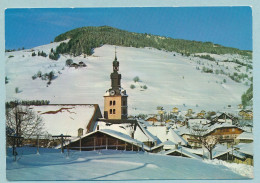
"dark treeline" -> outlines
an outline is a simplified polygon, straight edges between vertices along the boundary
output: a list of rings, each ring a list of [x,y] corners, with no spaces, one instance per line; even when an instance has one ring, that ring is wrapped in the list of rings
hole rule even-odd
[[[245,107],[246,106],[252,106],[253,104],[253,84],[251,84],[249,89],[241,96],[242,105]]]
[[[190,54],[199,53],[228,54],[226,53],[234,54],[238,54],[250,57],[252,57],[252,52],[250,51],[241,50],[234,48],[226,47],[208,42],[192,41],[179,39],[175,39],[167,37],[162,37],[145,33],[134,33],[122,30],[107,26],[103,26],[99,27],[84,27],[75,29],[62,34],[56,37],[54,41],[57,42],[69,39],[71,40],[67,43],[62,43],[57,47],[56,51],[61,54],[65,53],[70,54],[77,56],[83,54],[91,55],[94,48],[102,46],[104,44],[133,47],[139,48],[140,47],[152,47],[160,50],[173,51],[189,56]]]
[[[10,101],[5,103],[6,107],[6,108],[10,108],[14,107],[18,105],[46,105],[50,104],[50,101],[48,100],[17,100],[13,101]]]

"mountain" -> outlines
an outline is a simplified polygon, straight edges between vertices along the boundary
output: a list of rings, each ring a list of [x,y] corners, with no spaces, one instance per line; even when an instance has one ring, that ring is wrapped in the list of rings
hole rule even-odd
[[[140,48],[117,46],[117,56],[120,63],[120,72],[122,75],[122,87],[127,90],[129,106],[128,110],[130,115],[137,115],[141,113],[147,114],[156,113],[156,106],[163,106],[165,110],[170,111],[173,107],[177,107],[181,110],[186,110],[191,108],[195,111],[206,110],[219,110],[224,111],[231,110],[237,110],[237,105],[241,103],[241,95],[246,92],[252,83],[252,68],[247,66],[252,65],[252,60],[242,55],[234,54],[220,54],[198,53],[186,56],[179,53],[155,49],[150,47]],[[60,54],[58,60],[54,60],[49,57],[53,50],[63,44],[70,40],[60,42],[56,42],[26,50],[7,52],[5,56],[6,62],[6,66],[5,71],[7,80],[6,87],[6,100],[9,101],[17,99],[24,100],[48,100],[52,104],[99,104],[103,111],[103,96],[106,90],[110,88],[110,74],[112,71],[112,62],[115,56],[115,45],[106,45],[93,49],[92,55],[84,55],[76,56],[69,54]],[[84,62],[88,67],[77,68],[65,66],[68,59],[72,59],[74,63]],[[39,72],[43,76],[53,71],[54,77],[49,85],[47,77],[39,77]],[[33,57],[34,53],[47,53],[47,57],[37,54]],[[138,76],[141,81],[135,82],[133,79]],[[208,59],[213,57],[213,61]]]
[[[84,27],[75,29],[67,32],[56,37],[54,41],[58,42],[70,39],[69,42],[60,44],[57,48],[57,52],[62,53],[73,54],[74,56],[78,56],[84,53],[85,54],[90,55],[93,53],[93,49],[101,46],[105,44],[121,46],[140,48],[149,47],[155,48],[161,50],[180,53],[188,56],[195,53],[225,54],[237,54],[245,56],[252,58],[252,52],[250,51],[241,50],[234,48],[226,47],[216,44],[210,42],[206,42],[192,41],[180,39],[175,39],[168,37],[157,36],[155,35],[130,32],[107,26],[102,26],[100,27]]]

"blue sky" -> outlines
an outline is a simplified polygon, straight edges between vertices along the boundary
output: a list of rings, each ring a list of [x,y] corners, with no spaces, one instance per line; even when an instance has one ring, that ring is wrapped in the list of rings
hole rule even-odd
[[[203,41],[208,41],[230,47],[234,47],[244,50],[252,50],[252,13],[251,8],[247,7],[179,7],[177,8],[72,8],[67,8],[59,9],[55,8],[49,9],[7,9],[5,12],[5,33],[6,49],[31,48],[36,46],[50,43],[57,35],[76,28],[86,26],[99,26],[106,25],[133,32],[144,33],[148,33],[180,39]]]

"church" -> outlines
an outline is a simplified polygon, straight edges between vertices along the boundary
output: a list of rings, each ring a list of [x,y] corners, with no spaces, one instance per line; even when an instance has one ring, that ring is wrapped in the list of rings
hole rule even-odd
[[[104,96],[104,118],[108,120],[112,120],[114,121],[119,120],[123,120],[127,119],[128,109],[127,103],[127,99],[128,95],[126,94],[126,90],[123,90],[121,86],[121,74],[118,73],[119,69],[119,61],[117,60],[116,51],[115,53],[115,58],[113,62],[113,71],[110,75],[111,83],[111,89],[107,90]]]

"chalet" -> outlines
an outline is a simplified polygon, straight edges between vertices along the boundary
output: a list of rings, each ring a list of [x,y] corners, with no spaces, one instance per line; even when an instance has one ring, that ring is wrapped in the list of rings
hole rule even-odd
[[[232,124],[236,124],[237,120],[236,118],[229,114],[223,113],[221,113],[221,114],[217,116],[216,114],[216,116],[212,118],[212,121],[215,123],[226,123],[232,125]]]
[[[250,143],[246,148],[242,148],[244,147],[244,144],[238,144],[240,145],[230,148],[225,147],[227,146],[223,146],[220,148],[221,145],[218,145],[213,151],[213,159],[217,159],[229,162],[241,164],[253,165],[253,157],[252,146],[250,146]]]
[[[248,165],[252,165],[252,166],[254,165],[254,161],[252,160],[254,160],[253,155],[254,157],[253,148],[253,143],[241,143],[235,146],[236,151],[244,156],[244,158],[242,159],[238,159],[233,162],[246,164]]]
[[[240,136],[239,134],[235,140],[237,144],[240,143],[252,143],[253,141],[253,133],[245,132],[241,133]]]
[[[80,66],[76,63],[72,63],[71,65],[70,63],[70,67],[78,68]]]
[[[94,131],[101,130],[116,130],[116,131],[129,136],[136,140],[140,141],[141,142],[150,147],[152,147],[162,142],[160,140],[149,132],[144,125],[141,124],[138,120],[135,127],[135,124],[124,123],[114,124],[109,124],[108,126],[108,123],[101,121],[97,121]]]
[[[84,62],[80,61],[78,65],[80,67],[86,67],[86,64]]]
[[[224,124],[214,124],[216,125],[209,126],[209,128],[206,134],[204,135],[209,136],[215,136],[219,137],[220,141],[220,143],[233,143],[236,138],[242,133],[243,133],[243,130],[240,128],[234,125]]]
[[[234,142],[238,135],[240,135],[244,130],[234,125],[222,124],[217,124],[217,123],[213,125],[204,125],[204,126],[206,130],[204,135],[207,136],[215,136],[219,138],[220,139],[220,143],[227,143],[229,144]],[[194,137],[194,133],[192,131],[192,127],[188,127],[184,126],[182,127],[181,127],[176,130],[179,135],[186,141],[187,141],[190,146],[194,148],[198,148],[202,146],[201,145],[199,141]]]
[[[188,144],[186,140],[184,139],[179,135],[171,128],[167,126],[148,126],[147,129],[152,135],[156,137],[162,142],[170,141],[176,144],[179,144],[184,146],[188,146]]]
[[[104,130],[99,130],[85,134],[85,135],[78,137],[74,139],[69,142],[66,142],[63,146],[63,148],[68,148],[73,150],[88,151],[106,149],[106,150],[111,149],[115,150],[134,151],[150,151],[150,148],[141,142],[130,137],[130,136],[114,130],[106,129],[102,129]],[[61,148],[61,145],[60,145],[55,148]]]
[[[179,113],[179,109],[176,107],[174,107],[172,111],[173,114],[178,114]]]
[[[157,145],[157,146],[152,147],[151,150],[152,153],[157,153],[163,151],[165,151],[175,148],[176,144],[176,143],[173,142],[168,140],[169,141],[166,141]]]
[[[155,117],[149,117],[145,119],[145,121],[154,122],[158,122],[158,119]]]
[[[177,145],[172,149],[162,153],[164,155],[175,156],[179,156],[187,158],[200,159],[198,160],[202,159],[201,157],[197,155],[190,152],[189,153],[189,148],[187,148],[180,146]]]
[[[192,109],[188,109],[187,113],[188,112],[190,114],[194,113],[193,112]]]
[[[201,113],[197,113],[197,118],[205,118],[205,112],[199,112]]]
[[[253,120],[253,112],[250,110],[242,110],[240,111],[239,111],[238,115],[241,116],[242,119],[247,120]]]
[[[237,107],[239,109],[243,109],[243,105],[242,104],[238,104]]]

